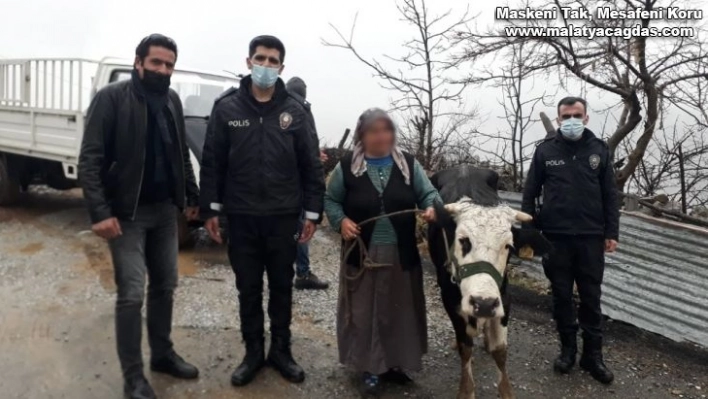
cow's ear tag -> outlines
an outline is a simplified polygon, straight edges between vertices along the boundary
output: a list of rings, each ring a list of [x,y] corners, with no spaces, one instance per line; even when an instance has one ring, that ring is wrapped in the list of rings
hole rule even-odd
[[[534,254],[533,248],[529,245],[524,245],[518,252],[518,257],[520,258],[529,260],[533,258]]]

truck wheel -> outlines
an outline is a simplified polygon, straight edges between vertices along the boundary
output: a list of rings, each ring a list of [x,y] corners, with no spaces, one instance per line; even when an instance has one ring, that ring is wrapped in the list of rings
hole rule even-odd
[[[45,179],[48,186],[56,190],[66,190],[74,188],[78,185],[76,180],[70,180],[65,177],[64,170],[61,163],[52,161],[47,161],[44,163],[45,175]]]
[[[185,216],[180,212],[178,211],[177,221],[178,225],[178,241],[180,249],[187,249],[193,247],[195,244],[195,240],[192,234],[191,235],[191,230]]]
[[[12,205],[18,202],[20,195],[20,187],[19,183],[11,179],[6,158],[0,154],[0,206],[5,206]]]

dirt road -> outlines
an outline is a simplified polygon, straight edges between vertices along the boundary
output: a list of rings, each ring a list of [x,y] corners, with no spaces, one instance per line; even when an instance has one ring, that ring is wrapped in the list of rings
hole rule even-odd
[[[0,208],[0,355],[0,398],[42,399],[47,398],[122,398],[122,385],[114,348],[113,317],[114,288],[110,261],[105,243],[88,232],[88,220],[79,193],[41,190],[29,194],[20,208]],[[147,372],[161,398],[358,398],[352,373],[337,364],[334,318],[337,285],[325,292],[295,293],[294,353],[306,370],[308,379],[301,385],[289,385],[271,370],[265,370],[249,387],[238,389],[229,386],[229,375],[242,356],[233,278],[224,250],[201,239],[196,249],[180,254],[181,281],[176,300],[174,338],[179,353],[202,368],[199,381],[183,382]],[[600,386],[585,374],[575,370],[570,376],[554,376],[550,364],[557,350],[546,297],[523,288],[514,287],[510,339],[510,372],[518,398],[705,398],[708,393],[708,353],[688,345],[679,345],[620,323],[608,323],[607,362],[617,375],[615,383],[609,387]],[[451,345],[454,338],[441,306],[431,270],[426,271],[430,348],[423,371],[415,375],[416,384],[406,388],[388,387],[385,398],[454,398],[459,372],[457,355]],[[314,272],[331,281],[336,281],[338,253],[336,237],[329,232],[319,232],[310,248]],[[496,398],[494,362],[477,347],[474,359],[478,398]]]

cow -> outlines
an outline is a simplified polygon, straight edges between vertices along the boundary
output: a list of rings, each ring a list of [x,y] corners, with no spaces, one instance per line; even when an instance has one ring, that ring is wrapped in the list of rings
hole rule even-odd
[[[431,182],[439,191],[444,204],[436,203],[437,222],[428,226],[428,243],[430,255],[435,266],[443,304],[453,326],[462,368],[457,399],[474,399],[475,393],[472,366],[473,337],[483,334],[485,347],[495,361],[499,371],[498,392],[502,399],[514,398],[507,370],[507,328],[510,306],[507,288],[508,282],[507,265],[510,254],[518,254],[519,248],[530,247],[537,254],[547,253],[552,246],[537,230],[531,228],[521,229],[513,226],[517,222],[531,222],[532,216],[515,210],[502,203],[497,192],[498,174],[491,170],[463,166],[441,171],[431,176]]]

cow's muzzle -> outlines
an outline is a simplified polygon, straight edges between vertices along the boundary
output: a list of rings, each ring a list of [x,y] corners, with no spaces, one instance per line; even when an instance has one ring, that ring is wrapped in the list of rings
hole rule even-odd
[[[468,300],[470,305],[473,310],[475,317],[484,318],[492,318],[497,315],[497,311],[501,305],[499,297],[487,298],[470,296]]]

